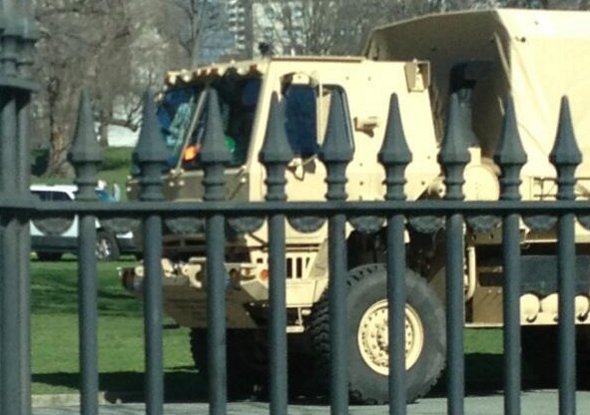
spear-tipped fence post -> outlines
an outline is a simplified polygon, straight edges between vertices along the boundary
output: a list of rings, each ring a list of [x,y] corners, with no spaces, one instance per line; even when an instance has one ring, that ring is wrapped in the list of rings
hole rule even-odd
[[[143,291],[144,301],[146,381],[146,414],[151,415],[161,415],[163,411],[163,398],[164,394],[163,377],[162,311],[162,270],[161,266],[162,246],[162,218],[157,214],[151,214],[143,218],[143,249],[145,276]],[[160,126],[157,120],[153,95],[147,91],[144,98],[142,125],[134,156],[140,167],[140,188],[139,199],[148,203],[163,200],[162,187],[162,169],[166,162],[168,153],[161,134]]]
[[[558,221],[557,271],[558,278],[559,306],[559,414],[572,414],[576,412],[576,402],[575,398],[576,384],[576,371],[575,316],[576,270],[575,233],[575,215],[571,213],[566,213],[559,216]],[[557,199],[561,201],[568,201],[575,200],[575,170],[582,161],[582,155],[577,144],[573,129],[568,98],[563,96],[561,103],[557,136],[554,146],[550,154],[550,162],[556,167],[558,188]]]
[[[503,302],[504,330],[503,340],[504,346],[504,385],[505,389],[504,402],[505,413],[517,415],[520,413],[521,372],[521,361],[520,357],[521,343],[520,311],[521,279],[520,231],[519,227],[520,217],[517,213],[510,213],[503,218],[502,231],[503,265]],[[500,200],[506,200],[517,201],[521,199],[519,188],[521,183],[520,172],[527,160],[518,131],[513,99],[508,97],[506,104],[506,109],[501,136],[494,158],[501,170],[501,189]]]
[[[31,412],[30,333],[30,234],[27,211],[3,211],[0,226],[0,413],[8,415],[25,415]],[[25,22],[34,22],[32,13],[18,2],[11,0],[2,2],[0,13],[2,17],[0,24],[0,120],[0,191],[6,199],[15,198],[31,202],[29,189],[30,179],[29,115],[31,91],[37,88],[28,72],[19,70],[18,66],[23,54],[22,40],[26,37],[30,45],[35,37],[32,32],[33,23],[25,29]]]
[[[97,272],[96,245],[97,234],[96,229],[96,215],[82,214],[79,219],[78,230],[78,282],[80,369],[82,378],[81,393],[81,410],[83,414],[98,415],[98,342],[97,338],[98,324],[97,299]],[[79,103],[77,124],[72,147],[68,155],[76,171],[76,177],[75,182],[78,187],[76,199],[84,201],[92,201],[97,200],[96,192],[98,167],[102,161],[102,152],[97,140],[89,97],[86,91],[82,91]]]
[[[207,307],[208,349],[209,392],[210,415],[225,415],[227,407],[227,391],[226,336],[226,316],[225,301],[226,273],[224,264],[225,256],[225,218],[223,214],[213,213],[206,217],[206,243]],[[216,89],[208,89],[206,129],[200,156],[200,160],[204,167],[204,200],[212,202],[224,200],[225,196],[225,184],[224,167],[232,158],[225,141],[225,137]]]
[[[406,257],[404,237],[405,229],[405,219],[403,214],[393,213],[387,217],[387,287],[389,334],[389,380],[390,414],[402,415],[406,413],[405,339],[406,267]],[[384,166],[386,174],[385,182],[387,187],[385,200],[405,200],[404,186],[406,182],[405,175],[405,170],[412,158],[404,133],[397,94],[393,94],[390,100],[388,121],[383,143],[378,155],[379,162]]]
[[[76,174],[75,182],[78,186],[76,199],[80,200],[96,200],[96,195],[97,177],[98,169],[103,160],[102,151],[96,137],[90,99],[87,91],[83,90],[80,95],[78,111],[78,117],[72,147],[68,155],[69,160],[75,168]]]
[[[446,221],[446,239],[447,261],[446,271],[447,341],[447,367],[453,368],[448,373],[448,413],[452,415],[461,415],[464,411],[464,338],[463,334],[464,320],[463,265],[464,250],[463,215],[459,213],[454,213],[447,216]],[[450,101],[446,132],[438,158],[445,176],[444,181],[446,188],[445,200],[460,200],[464,199],[462,187],[464,183],[463,171],[471,159],[464,138],[461,134],[459,102],[457,96],[453,94]]]
[[[269,241],[269,310],[270,320],[269,333],[270,355],[270,389],[271,407],[270,414],[287,414],[288,390],[287,339],[286,330],[287,324],[286,303],[285,214],[273,214],[269,219],[268,237]],[[265,165],[267,176],[265,182],[267,186],[266,201],[283,201],[287,199],[285,192],[286,181],[285,176],[286,167],[293,157],[293,152],[289,144],[285,129],[284,114],[279,104],[276,92],[271,99],[269,121],[263,145],[259,157],[260,162]]]
[[[347,356],[348,332],[348,325],[346,308],[347,286],[346,282],[347,274],[347,259],[345,227],[346,223],[346,215],[341,213],[331,215],[329,219],[329,244],[328,248],[329,264],[329,286],[328,290],[329,306],[330,359],[331,373],[330,378],[331,410],[333,414],[341,414],[348,413],[348,378],[347,374],[348,360]],[[333,90],[326,135],[320,154],[320,158],[326,166],[327,174],[326,181],[328,188],[326,196],[329,201],[345,201],[347,197],[346,188],[346,169],[353,156],[353,140],[344,93],[339,90]]]

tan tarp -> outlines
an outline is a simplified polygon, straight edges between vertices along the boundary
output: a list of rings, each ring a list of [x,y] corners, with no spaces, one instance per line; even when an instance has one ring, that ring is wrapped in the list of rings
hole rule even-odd
[[[373,59],[394,60],[427,59],[432,63],[432,93],[433,105],[440,121],[444,116],[448,95],[450,70],[455,64],[472,60],[492,61],[492,70],[488,77],[478,83],[474,91],[473,118],[475,132],[479,139],[483,155],[492,157],[500,133],[503,101],[511,91],[514,99],[521,137],[529,160],[523,174],[539,177],[555,176],[554,169],[547,160],[555,139],[560,101],[563,94],[569,97],[577,139],[585,160],[577,172],[578,177],[590,177],[590,12],[576,12],[500,9],[502,10],[476,11],[428,16],[378,28],[373,33],[365,49],[365,55]]]

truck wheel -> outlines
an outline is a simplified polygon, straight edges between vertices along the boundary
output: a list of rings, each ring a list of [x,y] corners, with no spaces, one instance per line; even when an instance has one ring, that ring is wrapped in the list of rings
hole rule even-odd
[[[358,267],[349,272],[347,281],[348,287],[347,307],[349,326],[348,342],[349,348],[349,389],[352,400],[363,403],[382,404],[388,401],[388,379],[389,369],[386,285],[386,267],[382,264],[371,264]],[[406,274],[407,299],[406,308],[406,365],[407,401],[412,402],[427,393],[439,378],[445,363],[446,345],[445,319],[444,310],[439,298],[419,275],[409,269]],[[309,331],[316,354],[319,360],[319,368],[325,370],[329,367],[330,344],[329,337],[328,299],[326,292],[315,306],[310,319]]]
[[[96,256],[98,260],[114,261],[119,258],[120,254],[116,239],[111,233],[103,231],[99,231],[97,234],[96,247]]]
[[[245,329],[227,329],[227,351],[228,391],[231,397],[239,398],[250,395],[254,392],[266,389],[268,377],[268,366],[266,334],[263,330]],[[208,375],[207,364],[208,360],[207,341],[207,329],[201,328],[193,328],[190,335],[191,351],[196,368],[206,379]]]

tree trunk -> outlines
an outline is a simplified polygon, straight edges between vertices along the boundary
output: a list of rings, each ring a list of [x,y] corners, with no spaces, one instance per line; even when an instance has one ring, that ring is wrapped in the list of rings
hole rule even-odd
[[[104,120],[99,123],[98,139],[101,146],[101,147],[106,148],[109,146],[109,126],[108,121]]]
[[[58,128],[54,128],[51,133],[49,157],[47,169],[44,176],[49,177],[69,177],[73,175],[73,167],[67,162],[68,142],[68,133]]]
[[[48,162],[47,169],[43,176],[50,177],[69,177],[73,176],[73,169],[67,160],[67,154],[70,147],[72,138],[71,133],[77,112],[76,107],[72,107],[73,97],[77,95],[72,88],[63,87],[59,82],[53,82],[48,85],[48,109],[49,119],[50,141]]]
[[[103,110],[100,112],[99,121],[98,119],[99,124],[98,137],[99,143],[103,148],[107,148],[109,145],[109,124],[111,117],[112,111]]]

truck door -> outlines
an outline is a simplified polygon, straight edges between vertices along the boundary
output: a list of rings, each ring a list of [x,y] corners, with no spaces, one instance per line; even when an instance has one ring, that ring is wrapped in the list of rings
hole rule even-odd
[[[294,74],[287,77],[287,81],[283,83],[282,94],[282,100],[285,118],[285,128],[288,140],[294,154],[294,158],[287,168],[287,198],[292,201],[313,200],[322,200],[326,192],[325,178],[326,172],[324,165],[318,158],[323,136],[321,129],[321,119],[317,116],[321,111],[319,97],[322,88],[310,76],[299,74]],[[300,234],[288,228],[287,236],[291,243],[314,243],[314,234]]]

